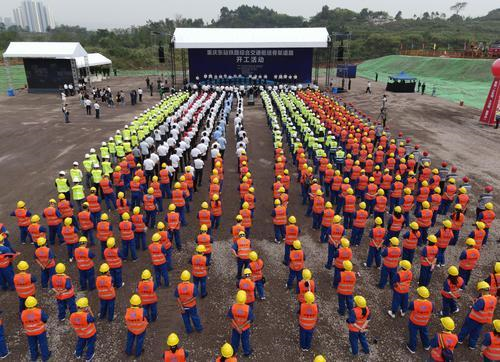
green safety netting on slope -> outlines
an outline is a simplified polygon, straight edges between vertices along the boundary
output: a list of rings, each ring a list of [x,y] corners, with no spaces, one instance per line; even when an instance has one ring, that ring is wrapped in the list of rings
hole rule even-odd
[[[358,76],[374,79],[377,71],[379,76],[379,82],[386,82],[389,76],[404,71],[414,76],[419,80],[426,83],[426,93],[430,95],[433,87],[436,87],[436,96],[444,98],[454,102],[459,102],[463,100],[466,106],[482,109],[492,82],[491,66],[493,59],[465,59],[407,56],[392,55],[365,61],[358,65],[357,72]]]

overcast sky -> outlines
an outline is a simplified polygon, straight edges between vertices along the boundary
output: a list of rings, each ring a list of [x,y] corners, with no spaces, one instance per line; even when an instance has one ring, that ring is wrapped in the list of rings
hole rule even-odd
[[[81,0],[44,0],[50,7],[53,13],[57,24],[79,25],[93,29],[100,28],[127,27],[131,25],[143,25],[148,19],[155,20],[167,18],[174,18],[177,14],[185,17],[202,18],[209,21],[218,17],[219,9],[224,6],[233,9],[242,4],[254,5],[262,7],[266,6],[277,11],[293,15],[300,15],[307,18],[317,13],[325,3],[331,8],[339,6],[358,11],[365,7],[371,10],[383,10],[394,16],[398,10],[402,11],[404,17],[411,17],[415,14],[419,15],[426,11],[437,11],[451,14],[449,7],[454,4],[457,0],[376,0],[353,0],[342,2],[319,0],[250,0],[244,1],[236,0]],[[500,8],[500,0],[470,0],[463,14],[473,16],[481,16],[495,8]],[[0,15],[12,17],[12,9],[20,4],[20,0],[1,0]]]

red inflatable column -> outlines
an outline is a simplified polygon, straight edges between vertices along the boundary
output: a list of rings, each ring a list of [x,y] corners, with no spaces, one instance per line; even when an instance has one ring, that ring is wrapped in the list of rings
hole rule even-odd
[[[491,70],[494,78],[487,98],[481,115],[480,122],[483,124],[491,126],[495,124],[495,117],[500,97],[500,59],[497,59],[492,65]]]

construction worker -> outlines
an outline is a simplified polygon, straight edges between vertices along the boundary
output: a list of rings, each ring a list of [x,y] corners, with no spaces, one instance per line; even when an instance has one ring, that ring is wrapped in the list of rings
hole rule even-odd
[[[428,325],[435,307],[432,302],[428,300],[430,295],[429,290],[424,286],[419,286],[417,291],[419,298],[409,304],[410,315],[408,324],[409,328],[409,341],[406,346],[410,353],[415,354],[417,346],[417,334],[420,333],[422,344],[425,350],[430,349],[430,343],[428,333]]]
[[[249,262],[249,254],[252,250],[251,243],[249,239],[245,237],[245,231],[239,231],[239,237],[236,241],[232,246],[232,251],[233,255],[237,260],[237,273],[236,277],[238,280],[241,279],[241,273],[244,268],[248,268]]]
[[[455,211],[451,214],[450,218],[452,225],[452,230],[453,236],[449,243],[449,245],[455,245],[458,241],[461,229],[465,221],[465,214],[463,213],[463,209],[461,204],[456,204],[454,208]],[[482,244],[482,239],[481,242]]]
[[[313,223],[312,228],[319,231],[321,224],[325,206],[325,201],[323,197],[323,193],[321,189],[318,189],[313,197],[312,212]],[[285,221],[286,223],[286,218]]]
[[[36,263],[40,266],[41,270],[41,282],[42,288],[46,288],[49,286],[51,277],[55,274],[55,266],[54,253],[50,248],[46,246],[46,238],[39,238],[37,241],[37,247],[34,254],[35,259]]]
[[[286,238],[287,211],[286,207],[282,206],[279,199],[275,199],[274,202],[275,207],[272,212],[271,215],[273,219],[273,223],[275,235],[275,243],[280,243]]]
[[[73,225],[73,220],[69,217],[64,219],[64,225],[61,230],[67,250],[68,254],[68,259],[71,263],[73,260],[74,249],[75,249],[78,243],[78,228]]]
[[[149,224],[145,221],[144,216],[141,212],[140,207],[137,206],[133,208],[133,213],[130,218],[134,228],[134,236],[135,246],[136,250],[142,248],[143,251],[147,249],[146,240],[146,232]]]
[[[109,322],[113,321],[115,317],[114,312],[115,307],[116,293],[115,289],[113,285],[113,281],[110,272],[110,266],[106,263],[102,263],[99,269],[100,275],[96,279],[96,286],[100,302],[100,306],[99,319],[106,319],[106,316]]]
[[[161,279],[163,278],[164,283],[165,287],[169,287],[169,281],[167,259],[167,250],[161,242],[161,236],[158,232],[152,235],[152,243],[148,247],[152,264],[153,264],[155,275],[155,288],[162,285]]]
[[[96,337],[96,329],[94,316],[86,297],[82,297],[77,300],[78,311],[74,312],[70,315],[69,321],[76,333],[78,338],[74,354],[77,359],[81,359],[86,346],[85,360],[88,362],[93,360],[94,356]]]
[[[304,295],[304,302],[302,302],[298,311],[298,316],[300,331],[300,346],[303,351],[309,351],[311,347],[312,339],[313,335],[318,319],[318,307],[315,301],[315,297],[313,293],[308,290]]]
[[[437,219],[439,209],[442,202],[441,190],[439,187],[435,187],[437,188],[432,189],[432,193],[430,194],[429,199],[431,207],[431,209],[433,213],[431,221],[431,225],[433,228],[435,224]]]
[[[427,241],[428,229],[430,228],[432,221],[433,212],[430,208],[430,205],[428,201],[423,201],[421,204],[421,210],[415,212],[415,216],[417,217],[417,223],[419,227],[419,230],[421,234],[421,237],[419,241],[419,245],[423,244],[426,239]]]
[[[58,194],[65,194],[67,200],[70,200],[70,187],[68,179],[66,177],[66,172],[64,171],[60,171],[58,176],[55,180],[55,184],[57,191]]]
[[[346,237],[341,239],[340,247],[334,251],[334,255],[335,261],[334,265],[335,269],[334,268],[333,288],[338,288],[338,281],[340,280],[339,275],[343,268],[343,262],[347,260],[351,261],[352,257],[352,250],[350,247],[350,242]]]
[[[157,320],[157,307],[158,297],[156,292],[157,286],[153,279],[151,272],[146,268],[141,274],[141,280],[138,284],[136,289],[137,293],[141,299],[144,312],[146,318],[149,322],[153,322]]]
[[[28,227],[28,233],[30,240],[30,242],[34,244],[39,237],[46,237],[47,231],[47,230],[44,226],[40,225],[40,216],[38,215],[33,215],[30,220],[30,224]],[[11,246],[5,242],[8,240],[4,240],[4,243],[9,247]],[[1,233],[4,230],[0,230]],[[5,228],[4,225],[3,228]]]
[[[344,198],[343,212],[344,220],[344,227],[347,229],[351,229],[353,224],[354,214],[356,210],[355,206],[356,202],[356,197],[352,188],[348,188],[350,189],[347,189],[347,193]]]
[[[127,337],[125,353],[129,356],[133,355],[133,347],[135,341],[135,357],[139,357],[142,353],[143,349],[143,345],[148,324],[148,320],[146,319],[144,309],[141,305],[142,301],[138,294],[134,294],[130,299],[130,307],[126,309],[125,320],[127,327]]]
[[[255,318],[251,307],[246,304],[246,292],[242,290],[239,290],[236,295],[236,303],[229,309],[228,318],[231,319],[232,330],[231,343],[233,350],[237,352],[241,341],[244,355],[246,357],[250,356],[253,353],[250,345],[250,332],[251,324]]]
[[[113,189],[113,185],[110,179],[109,174],[104,174],[104,175],[99,184],[101,192],[104,198],[105,203],[108,210],[109,211],[116,208],[116,196]]]
[[[167,339],[167,344],[169,349],[164,352],[164,362],[185,362],[188,356],[188,352],[184,350],[184,348],[178,346],[179,344],[179,337],[174,333],[170,333]]]
[[[499,349],[500,341],[500,319],[493,320],[493,326],[494,330],[485,334],[483,340],[481,350],[484,361],[487,362],[497,361],[500,360],[500,347]]]
[[[56,206],[56,201],[53,199],[49,199],[49,206],[45,208],[42,215],[46,220],[48,225],[49,231],[49,239],[50,245],[55,245],[56,234],[60,243],[63,241],[63,237],[61,233],[61,228],[62,216]]]
[[[437,239],[434,235],[430,235],[427,237],[428,245],[422,248],[420,252],[420,263],[421,265],[418,286],[428,286],[431,280],[432,274],[437,262],[437,258],[438,248],[436,245]]]
[[[396,274],[394,278],[394,282],[392,286],[393,290],[393,296],[392,301],[391,308],[387,313],[393,318],[395,318],[398,311],[399,310],[402,317],[405,315],[408,309],[409,292],[413,275],[411,268],[411,263],[407,260],[401,260],[399,263],[400,270]]]
[[[167,167],[166,163],[161,164],[162,168],[159,172],[160,187],[162,192],[162,197],[165,198],[171,198],[170,177],[171,175]]]
[[[12,265],[13,258],[18,255],[9,247],[5,243],[5,238],[3,234],[0,234],[0,285],[4,291],[9,290],[15,290],[14,281],[14,271]]]
[[[356,274],[352,271],[353,267],[352,262],[346,259],[343,263],[343,269],[337,276],[338,280],[333,281],[337,285],[338,305],[338,313],[343,316],[347,310],[349,311],[353,309],[353,295],[356,282]]]
[[[117,165],[119,166],[116,166],[113,173],[112,174],[112,182],[115,188],[115,193],[118,194],[119,192],[123,192],[125,189],[125,176],[121,171],[121,166]]]
[[[143,197],[143,201],[144,209],[146,212],[145,222],[146,226],[153,228],[156,223],[156,219],[157,209],[156,202],[154,194],[154,188],[150,186],[147,190],[147,195],[146,193]]]
[[[79,273],[80,290],[87,290],[87,289],[91,291],[95,289],[95,278],[94,263],[92,259],[95,257],[94,253],[88,249],[88,241],[86,237],[82,236],[79,240],[79,246],[75,248],[74,255]]]
[[[141,188],[140,177],[138,176],[134,176],[129,186],[131,194],[131,207],[132,207],[140,206],[141,200],[142,202],[143,193]]]
[[[403,242],[402,259],[407,260],[411,263],[413,263],[414,255],[419,241],[421,236],[420,234],[419,227],[417,222],[411,222],[409,226],[410,226],[410,230],[406,232],[403,236]]]
[[[192,268],[193,281],[195,289],[198,291],[198,288],[200,288],[200,294],[201,298],[205,298],[207,296],[206,285],[208,270],[207,257],[203,254],[207,251],[205,245],[197,245],[195,250],[196,254],[192,256],[191,260]]]
[[[99,184],[102,179],[103,172],[102,169],[99,168],[99,164],[95,162],[91,171],[91,179],[92,185],[91,189],[94,188],[96,193],[97,193],[97,190],[99,190]]]
[[[110,269],[110,273],[112,277],[114,287],[117,288],[123,287],[124,283],[122,280],[122,272],[123,256],[120,250],[116,246],[116,242],[114,237],[110,237],[106,242],[107,247],[104,251],[104,258]]]
[[[191,276],[190,271],[184,270],[180,275],[181,280],[174,292],[174,296],[176,297],[180,310],[185,328],[188,334],[192,333],[193,330],[192,323],[197,332],[201,332],[203,329],[200,318],[198,315],[196,298],[198,295],[193,283],[190,282]]]
[[[172,192],[172,203],[176,206],[176,210],[179,214],[182,227],[183,226],[187,225],[185,217],[186,205],[186,196],[185,192],[181,189],[181,183],[177,181],[174,185],[174,189]]]
[[[71,179],[73,183],[77,181],[79,182],[83,180],[83,174],[81,170],[79,168],[79,164],[76,160],[74,163],[73,161],[73,166],[69,171]]]
[[[315,287],[315,282],[312,278],[312,272],[308,269],[303,269],[302,274],[302,280],[298,282],[297,295],[297,299],[300,307],[301,303],[305,303],[304,297],[305,293],[309,291],[313,293],[315,293],[316,288]]]
[[[25,260],[18,262],[17,267],[19,271],[14,277],[14,284],[19,300],[19,314],[25,309],[25,303],[26,299],[30,296],[35,296],[36,290],[36,285],[35,287],[36,280],[35,276],[28,272],[29,265]]]
[[[476,243],[475,248],[479,250],[481,250],[483,244],[484,238],[486,234],[485,229],[485,224],[481,221],[476,221],[475,224],[475,230],[471,231],[468,237],[474,239]]]
[[[366,209],[366,202],[359,202],[359,209],[354,213],[353,220],[351,238],[351,244],[354,246],[359,246],[361,242],[367,222],[369,215]]]
[[[90,194],[87,196],[86,201],[88,204],[88,208],[92,215],[93,219],[95,223],[100,219],[100,217],[102,210],[101,203],[101,199],[98,195],[97,193],[97,189],[95,187],[91,187],[90,190]]]
[[[330,196],[330,201],[335,204],[339,203],[338,202],[341,187],[343,180],[340,170],[335,170],[335,172],[331,183],[330,190],[331,191]]]
[[[18,201],[16,206],[17,206],[16,210],[12,211],[10,215],[16,217],[20,233],[20,242],[25,245],[28,235],[28,229],[30,222],[31,213],[27,208],[26,210],[26,205],[24,201]]]
[[[474,239],[468,238],[466,241],[466,249],[462,251],[459,257],[459,274],[463,279],[465,286],[467,286],[472,272],[476,266],[479,260],[480,256],[480,251],[475,248],[476,243]]]
[[[452,318],[448,317],[444,317],[439,319],[444,330],[440,333],[437,333],[434,338],[430,342],[431,348],[431,361],[444,362],[446,357],[447,360],[453,360],[453,352],[458,342],[458,338],[456,334],[452,333],[455,328],[455,324]]]
[[[251,228],[252,226],[252,213],[247,202],[243,202],[242,207],[239,212],[239,213],[242,217],[242,224],[245,228],[245,233],[247,237],[249,237]]]
[[[293,215],[288,218],[288,223],[285,227],[285,249],[283,261],[283,264],[288,266],[289,260],[290,251],[293,243],[293,241],[298,239],[300,234],[300,229],[296,224],[296,219]]]
[[[201,205],[201,210],[198,212],[197,217],[198,218],[200,227],[203,225],[206,225],[207,231],[208,234],[211,235],[211,214],[210,210],[208,210],[209,206],[207,202],[203,201]]]
[[[462,209],[464,212],[464,214],[467,210],[467,207],[469,203],[470,199],[469,195],[467,193],[467,189],[463,186],[458,189],[458,194],[456,198],[456,205],[461,205]]]
[[[441,205],[439,210],[438,213],[442,215],[446,215],[452,202],[455,200],[457,192],[457,187],[455,184],[455,178],[452,177],[447,180],[447,185],[444,186]]]
[[[479,281],[476,288],[480,294],[474,301],[470,311],[467,315],[462,326],[458,336],[459,343],[462,344],[467,337],[469,337],[469,344],[468,342],[469,349],[475,349],[479,336],[484,325],[492,323],[493,317],[497,303],[497,299],[496,296],[490,295],[490,285],[484,281]]]
[[[406,187],[405,187],[403,191],[404,193],[402,205],[402,210],[403,216],[405,220],[404,224],[407,228],[408,227],[410,223],[410,213],[415,203],[414,197],[410,188]]]
[[[333,207],[330,201],[327,201],[324,206],[324,210],[321,217],[321,225],[320,242],[323,243],[327,243],[331,230],[331,226],[333,223],[333,219],[335,215],[335,213],[333,209]],[[285,235],[286,233],[286,228],[285,230]],[[286,240],[286,235],[285,237],[285,242]]]
[[[371,314],[370,310],[367,306],[366,299],[363,297],[358,295],[354,297],[355,307],[349,311],[349,315],[347,322],[349,333],[350,350],[355,357],[358,353],[359,349],[358,344],[358,340],[361,345],[364,353],[369,355],[369,345],[366,336],[366,332],[368,329],[368,325],[371,318]]]
[[[493,267],[492,271],[484,281],[486,281],[490,286],[490,294],[496,296],[500,296],[500,262],[496,262]]]
[[[220,350],[222,356],[218,356],[215,361],[218,362],[237,362],[237,358],[235,357],[234,356],[234,351],[232,346],[228,343],[224,343]]]
[[[380,278],[378,286],[380,289],[384,289],[388,279],[389,279],[389,283],[392,289],[394,284],[400,257],[401,257],[401,250],[399,247],[399,239],[396,237],[390,237],[390,246],[383,249],[381,253],[383,260],[381,271]]]
[[[255,301],[255,283],[252,279],[252,270],[249,268],[245,268],[243,271],[243,278],[240,279],[237,286],[239,290],[242,290],[246,292],[246,304],[247,304],[252,308],[253,308],[253,304]]]
[[[303,250],[301,244],[300,240],[294,240],[292,246],[290,253],[289,262],[288,267],[289,265],[289,276],[286,285],[287,288],[290,289],[292,288],[292,284],[296,278],[298,283],[302,278],[302,270],[304,269],[305,255]]]
[[[342,240],[345,234],[345,228],[341,223],[341,219],[340,215],[335,215],[333,219],[333,223],[331,227],[330,235],[328,239],[328,246],[327,261],[324,267],[329,270],[331,269],[333,261],[335,257],[335,253],[341,244],[341,240]]]
[[[180,235],[180,226],[181,228],[180,214],[176,211],[176,207],[173,203],[168,206],[169,211],[166,215],[165,220],[167,221],[168,229],[168,239],[171,241],[175,241],[175,243],[177,250],[182,250],[182,243]]]
[[[48,361],[51,355],[48,346],[46,328],[46,324],[48,320],[48,315],[41,309],[37,307],[38,302],[35,297],[29,296],[25,302],[26,309],[21,312],[21,320],[23,324],[23,328],[28,339],[31,361],[37,361],[40,354],[43,362]]]
[[[100,222],[97,223],[96,230],[96,238],[99,240],[101,249],[101,258],[104,258],[104,251],[106,247],[107,240],[111,237],[113,236],[113,231],[112,226],[109,220],[108,214],[104,213],[102,213],[100,217]]]
[[[453,223],[449,220],[443,220],[443,227],[438,230],[435,234],[435,236],[437,239],[438,254],[437,255],[437,267],[445,266],[445,253],[447,246],[448,248],[449,243],[453,237],[453,232],[451,228]]]
[[[126,212],[128,213],[130,210],[127,199],[126,200],[125,196],[123,192],[118,192],[117,197],[116,204],[116,208],[120,216],[124,214]]]
[[[370,216],[372,214],[375,204],[375,200],[377,196],[378,189],[378,185],[375,182],[375,178],[370,176],[369,181],[369,182],[367,186],[366,192],[364,196],[364,201],[366,202],[367,206],[367,210]]]
[[[163,195],[161,189],[161,185],[158,180],[158,175],[157,177],[156,175],[152,177],[152,180],[149,187],[153,188],[153,195],[156,208],[157,213],[158,212],[163,212]]]
[[[89,210],[89,205],[86,201],[82,205],[82,210],[77,214],[78,222],[82,235],[86,237],[90,242],[90,246],[94,245],[94,226],[97,224],[93,216]],[[50,230],[50,225],[49,228]]]
[[[249,267],[252,273],[251,274],[252,280],[255,284],[256,293],[257,297],[261,300],[266,300],[264,289],[265,280],[263,275],[263,271],[264,263],[259,257],[255,251],[251,251],[249,254],[250,264],[249,262]]]
[[[89,154],[85,154],[85,157],[82,163],[84,167],[85,175],[85,179],[84,179],[86,187],[89,188],[91,184],[91,174],[93,163],[94,162],[90,159],[90,155]]]
[[[443,287],[441,291],[442,299],[442,308],[441,315],[447,317],[459,311],[457,303],[460,297],[461,297],[462,291],[465,287],[463,278],[459,274],[459,270],[454,266],[450,266],[448,269],[448,276],[444,282]]]
[[[386,246],[389,245],[389,240],[393,237],[399,238],[399,236],[404,224],[404,216],[402,215],[402,211],[401,206],[395,206],[393,209],[393,214],[389,218],[387,226],[387,231],[384,239],[384,243]]]
[[[133,261],[137,260],[135,234],[135,228],[134,224],[130,220],[130,215],[127,213],[123,213],[121,216],[122,221],[119,224],[120,237],[122,241],[122,254],[124,260],[128,260],[129,249]]]
[[[484,229],[486,234],[483,241],[483,245],[486,245],[489,234],[489,230],[496,216],[494,211],[493,210],[493,203],[489,202],[485,204],[485,210],[480,212],[478,216],[478,221],[482,221],[485,225]]]
[[[374,212],[374,216],[375,218],[379,217],[382,221],[382,225],[384,225],[385,209],[386,211],[387,202],[387,198],[383,189],[379,189],[377,192],[377,195],[375,199]]]
[[[376,267],[379,268],[381,264],[381,253],[386,231],[386,229],[382,226],[383,222],[380,217],[375,217],[375,225],[372,229],[369,234],[370,241],[369,246],[369,250],[367,260],[363,265],[366,267],[370,268],[375,260]]]
[[[66,268],[64,264],[58,263],[55,268],[56,274],[52,276],[51,281],[52,285],[52,289],[55,293],[58,309],[58,321],[64,321],[66,317],[66,309],[68,309],[70,314],[76,312],[75,295],[73,285],[70,277],[65,274]]]
[[[400,205],[402,200],[403,195],[404,183],[403,185],[401,174],[400,176],[399,174],[395,176],[395,182],[393,182],[390,188],[389,209],[389,213],[392,213],[395,207]]]

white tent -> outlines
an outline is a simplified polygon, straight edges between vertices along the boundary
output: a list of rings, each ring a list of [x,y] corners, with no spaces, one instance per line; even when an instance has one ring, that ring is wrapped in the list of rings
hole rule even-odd
[[[199,48],[203,49],[212,48],[317,48],[326,48],[328,45],[329,35],[326,28],[177,28],[174,33],[173,40],[175,48]]]
[[[3,58],[45,58],[68,59],[88,56],[87,53],[81,45],[77,42],[11,42],[6,50],[3,54]]]
[[[112,64],[112,61],[108,58],[99,53],[89,53],[88,56],[88,66],[90,67],[104,65],[108,65]],[[85,61],[85,57],[78,57],[77,56],[76,61],[77,68],[85,68],[86,66]]]

